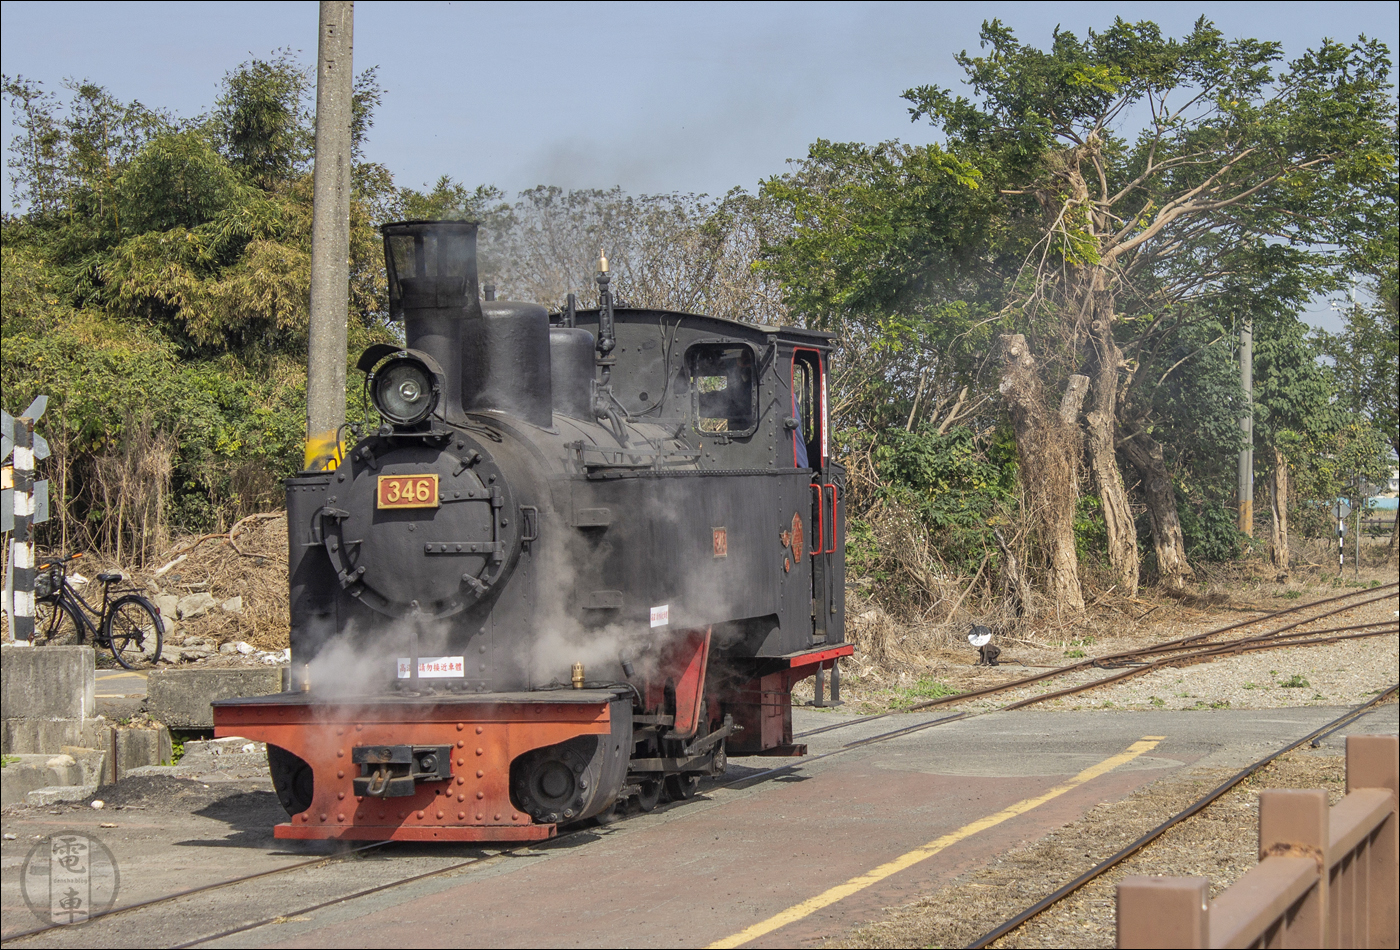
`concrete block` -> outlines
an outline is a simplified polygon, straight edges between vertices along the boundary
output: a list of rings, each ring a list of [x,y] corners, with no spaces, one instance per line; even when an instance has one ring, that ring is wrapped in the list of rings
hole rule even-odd
[[[0,650],[0,719],[85,719],[95,715],[95,654],[93,648],[84,646],[53,646],[35,647],[4,645]]]
[[[282,691],[282,670],[278,667],[262,668],[184,669],[154,670],[149,673],[147,681],[148,715],[172,729],[211,729],[213,725],[211,702],[220,699],[268,695]]]
[[[97,786],[71,785],[73,786],[57,786],[41,788],[28,792],[25,799],[27,804],[31,806],[45,806],[67,802],[82,801],[97,793]]]
[[[185,754],[175,766],[139,767],[127,772],[125,776],[160,775],[209,781],[237,779],[268,779],[268,764],[265,744],[238,737],[227,737],[208,741],[194,741],[185,743]]]
[[[67,746],[102,749],[106,748],[108,723],[100,719],[7,719],[0,720],[0,750],[5,754],[53,754]]]
[[[50,755],[38,754],[26,754],[18,756],[19,760],[0,769],[0,807],[25,802],[29,793],[46,787],[78,785],[82,783],[83,770],[73,756],[65,754]]]
[[[115,776],[118,781],[135,768],[160,765],[172,761],[172,742],[169,730],[164,725],[146,728],[124,728],[112,730],[115,749]]]
[[[73,758],[81,773],[80,779],[75,784],[100,786],[107,783],[110,779],[109,753],[106,749],[86,748],[71,746],[63,746],[61,752]]]

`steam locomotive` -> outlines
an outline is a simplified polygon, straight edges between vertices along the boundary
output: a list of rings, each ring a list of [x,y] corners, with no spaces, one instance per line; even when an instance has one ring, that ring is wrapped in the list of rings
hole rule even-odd
[[[215,733],[266,741],[272,782],[291,819],[274,830],[283,839],[522,841],[549,838],[562,825],[691,797],[702,776],[723,772],[729,755],[801,756],[792,734],[792,686],[815,675],[817,702],[839,701],[838,658],[853,653],[844,636],[844,471],[829,456],[827,376],[832,340],[820,332],[614,304],[606,260],[601,261],[598,308],[581,310],[572,296],[560,312],[480,293],[474,223],[412,220],[383,226],[391,317],[403,321],[406,345],[373,345],[357,363],[382,424],[326,463],[287,479],[292,668],[285,693],[215,702]]]

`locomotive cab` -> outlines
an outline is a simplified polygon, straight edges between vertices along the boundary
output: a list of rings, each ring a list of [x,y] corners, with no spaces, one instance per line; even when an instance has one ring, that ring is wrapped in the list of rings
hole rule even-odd
[[[724,771],[728,755],[801,755],[791,733],[791,688],[798,680],[817,675],[817,702],[839,701],[838,659],[853,650],[844,640],[844,472],[829,456],[826,373],[832,344],[824,333],[666,311],[614,307],[604,261],[597,309],[549,312],[535,304],[480,298],[473,223],[407,222],[383,226],[391,314],[404,324],[405,344],[371,347],[358,363],[381,424],[341,452],[333,466],[287,480],[292,667],[288,693],[216,703],[216,732],[266,741],[275,786],[292,819],[275,831],[280,837],[439,840],[527,840],[551,836],[559,824],[692,795],[701,776]]]

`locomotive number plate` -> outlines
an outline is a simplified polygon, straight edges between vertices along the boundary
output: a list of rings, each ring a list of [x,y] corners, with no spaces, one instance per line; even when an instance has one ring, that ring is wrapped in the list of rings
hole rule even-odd
[[[438,474],[423,474],[421,475],[378,475],[377,486],[377,505],[378,509],[403,508],[434,508],[439,506]]]

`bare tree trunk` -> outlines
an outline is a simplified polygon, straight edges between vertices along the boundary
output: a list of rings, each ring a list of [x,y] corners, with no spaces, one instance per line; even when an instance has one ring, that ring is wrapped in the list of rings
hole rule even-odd
[[[1160,445],[1145,433],[1139,432],[1123,442],[1123,451],[1140,476],[1151,522],[1161,584],[1173,590],[1184,588],[1184,579],[1193,575],[1185,554],[1184,540],[1179,521],[1171,477],[1165,466],[1163,451]]]
[[[1270,547],[1271,562],[1276,569],[1286,573],[1289,568],[1290,559],[1287,517],[1288,472],[1286,457],[1276,445],[1273,449],[1273,471],[1270,486],[1270,496],[1272,520]]]
[[[1091,410],[1087,415],[1086,452],[1104,517],[1109,562],[1117,585],[1128,597],[1134,595],[1139,586],[1140,570],[1136,529],[1116,455],[1118,376],[1123,357],[1112,336],[1113,298],[1107,289],[1104,275],[1096,269],[1092,291],[1092,342],[1095,352]]]
[[[1058,610],[1080,613],[1085,608],[1078,576],[1073,530],[1073,520],[1078,494],[1076,473],[1079,441],[1077,426],[1065,423],[1065,415],[1076,418],[1084,386],[1074,385],[1057,414],[1046,410],[1044,388],[1023,334],[1001,336],[1003,368],[999,390],[1008,403],[1030,507],[1048,563],[1051,594]]]
[[[1003,572],[1006,591],[1012,607],[1017,617],[1025,617],[1030,614],[1032,607],[1030,589],[1014,553],[1007,544],[999,530],[993,529],[993,535],[1003,554],[1004,559]]]

